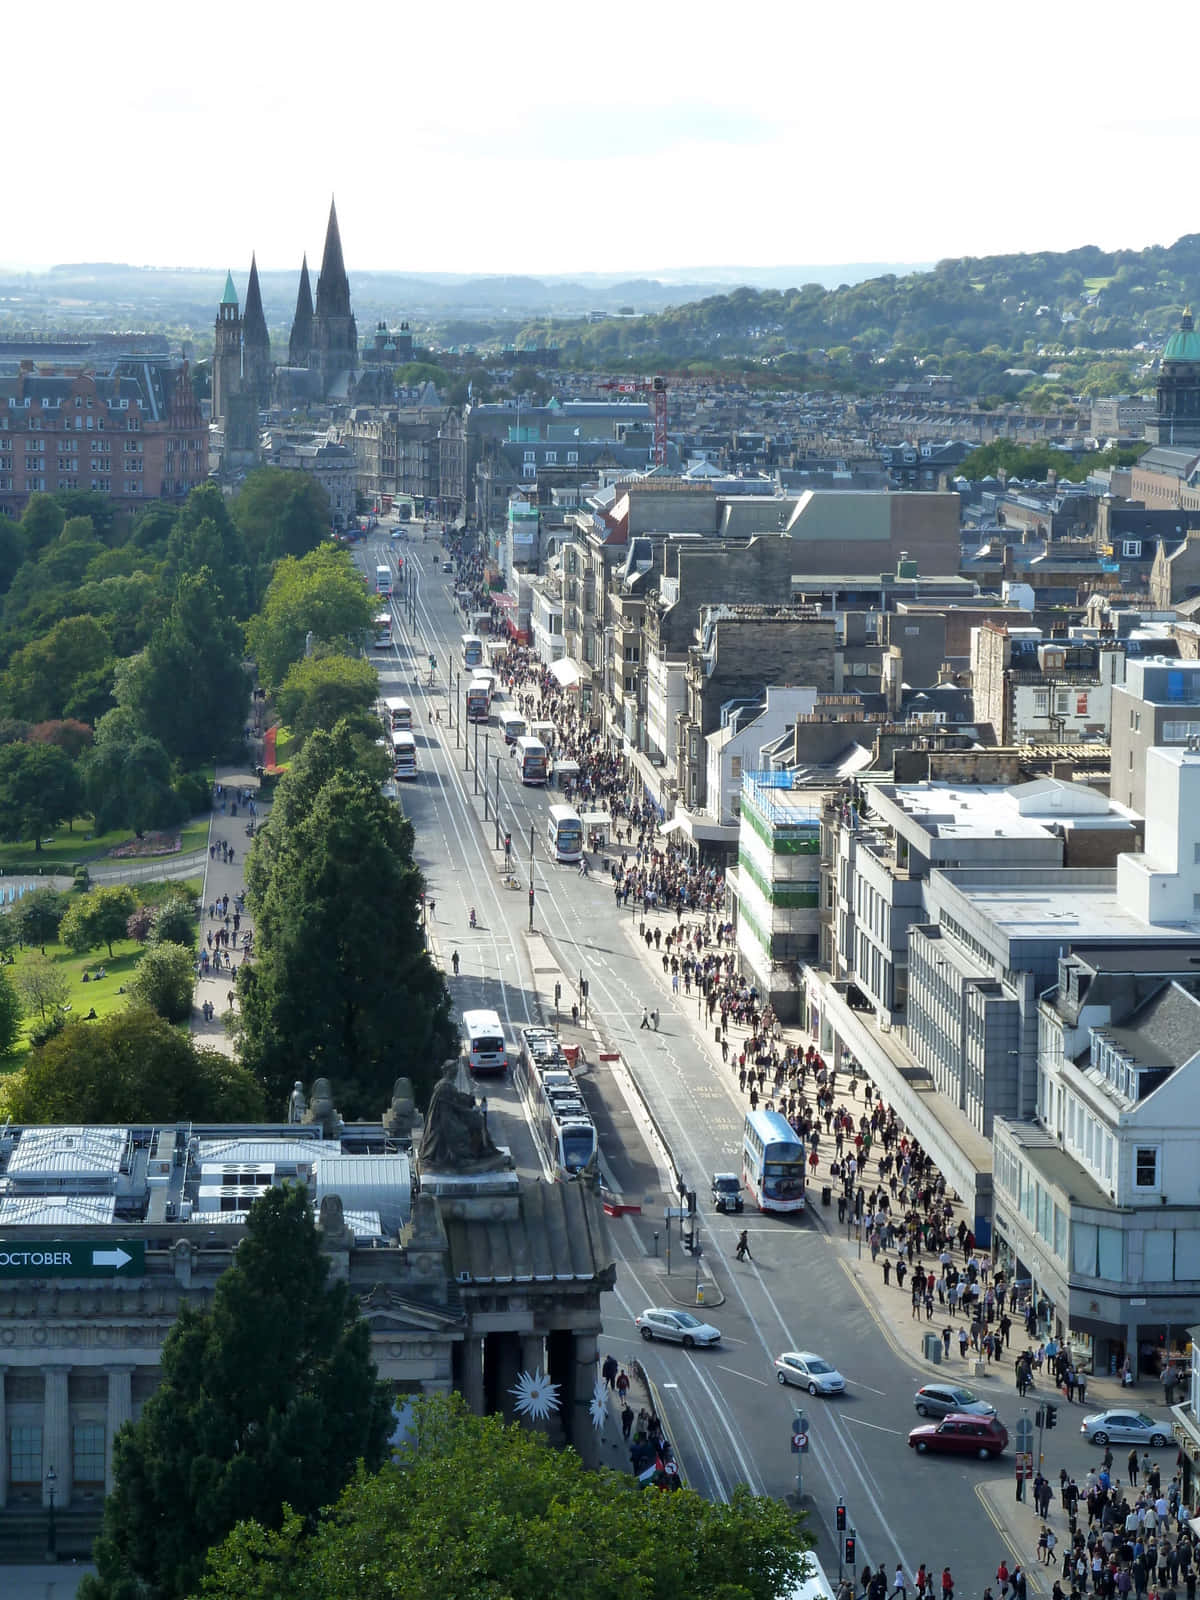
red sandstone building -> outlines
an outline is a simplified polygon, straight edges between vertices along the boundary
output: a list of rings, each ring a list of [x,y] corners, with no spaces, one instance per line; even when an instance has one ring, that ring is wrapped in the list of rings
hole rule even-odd
[[[34,491],[96,490],[129,507],[153,499],[180,499],[208,477],[208,435],[185,364],[132,360],[115,362],[107,372],[39,369],[24,361],[16,375],[0,376],[0,514],[19,516]]]

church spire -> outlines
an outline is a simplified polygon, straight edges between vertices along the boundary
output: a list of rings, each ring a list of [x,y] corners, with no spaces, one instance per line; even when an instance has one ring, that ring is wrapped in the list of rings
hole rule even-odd
[[[262,347],[269,347],[269,336],[263,308],[255,255],[252,252],[252,260],[243,314],[243,336],[246,344]]]
[[[303,259],[296,304],[289,344],[289,365],[293,367],[307,366],[312,344],[313,302],[306,253]]]
[[[345,317],[350,316],[350,295],[339,230],[335,203],[332,198],[316,299],[316,314],[318,318]]]

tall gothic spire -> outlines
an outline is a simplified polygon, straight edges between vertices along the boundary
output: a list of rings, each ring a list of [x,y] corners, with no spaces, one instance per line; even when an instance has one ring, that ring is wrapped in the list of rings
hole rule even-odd
[[[269,349],[269,336],[263,308],[255,255],[253,254],[243,314],[243,338],[247,345],[259,348]]]
[[[331,203],[321,268],[317,286],[316,311],[318,318],[345,317],[350,316],[350,295],[337,218],[335,202],[331,198]]]
[[[306,253],[303,259],[296,304],[289,344],[289,365],[293,367],[307,366],[312,344],[313,304]]]

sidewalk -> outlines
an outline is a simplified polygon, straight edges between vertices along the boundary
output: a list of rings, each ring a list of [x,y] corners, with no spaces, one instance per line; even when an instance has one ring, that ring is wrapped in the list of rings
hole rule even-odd
[[[217,767],[216,782],[225,789],[224,809],[219,800],[214,808],[210,824],[208,853],[203,857],[204,871],[197,960],[201,951],[210,952],[206,936],[215,934],[226,926],[222,915],[210,916],[210,908],[229,895],[229,926],[228,969],[197,977],[190,1031],[199,1043],[232,1056],[235,1047],[220,1018],[235,1005],[235,974],[243,959],[241,936],[253,927],[253,919],[248,912],[240,917],[235,950],[232,920],[236,898],[244,889],[245,862],[252,842],[245,829],[252,818],[245,804],[236,800],[240,791],[249,790],[258,808],[257,823],[261,825],[269,811],[269,804],[259,805],[259,783],[249,760]],[[214,1007],[213,1021],[205,1021],[201,1009],[206,1000]],[[232,849],[232,860],[223,860],[220,846],[224,843]]]
[[[1021,1318],[1014,1317],[1006,1354],[990,1363],[969,1348],[966,1361],[959,1356],[957,1332],[969,1323],[961,1313],[954,1317],[935,1300],[932,1320],[912,1318],[908,1277],[901,1289],[893,1271],[890,1286],[883,1283],[882,1255],[872,1263],[865,1230],[860,1247],[853,1222],[838,1223],[836,1205],[839,1183],[830,1176],[829,1167],[836,1154],[833,1139],[822,1134],[818,1166],[808,1183],[810,1215],[829,1237],[867,1309],[895,1351],[913,1365],[917,1383],[936,1381],[975,1383],[979,1379],[1007,1386],[1016,1400],[1014,1365],[1016,1354],[1029,1344]],[[671,995],[670,980],[663,977],[660,951],[649,949],[637,933],[637,922],[676,927],[674,911],[652,911],[625,925],[625,934],[647,971],[646,1002],[666,1012],[673,1007],[679,1016],[695,1004],[694,996]],[[1085,1414],[1136,1399],[1145,1406],[1158,1385],[1141,1384],[1123,1391],[1117,1378],[1088,1376],[1085,1405],[1075,1401],[1068,1409]],[[748,1109],[748,1096],[738,1088],[737,1059],[750,1030],[729,1022],[729,1063],[718,1074],[739,1113]],[[924,1355],[924,1338],[929,1332],[940,1334],[947,1325],[952,1329],[952,1355],[935,1364]],[[865,1109],[865,1072],[858,1070],[859,1092],[854,1102],[849,1097],[850,1072],[843,1068],[838,1074],[837,1102],[857,1112]],[[1030,1392],[1031,1405],[1049,1399],[1067,1409],[1066,1397],[1044,1373]],[[780,1044],[796,1043],[803,1049],[816,1040],[799,1028],[781,1027]],[[704,1047],[719,1066],[722,1058],[711,1027],[704,1027]],[[971,1227],[972,1220],[947,1190],[954,1207],[951,1231],[962,1216]],[[703,926],[704,918],[684,915],[683,928]],[[832,1188],[832,1204],[827,1208],[820,1201],[825,1187]],[[961,1251],[953,1249],[954,1262],[961,1269],[964,1263]],[[937,1275],[937,1256],[926,1259]],[[977,1259],[986,1260],[986,1252],[976,1251]],[[868,1191],[876,1180],[874,1166]]]

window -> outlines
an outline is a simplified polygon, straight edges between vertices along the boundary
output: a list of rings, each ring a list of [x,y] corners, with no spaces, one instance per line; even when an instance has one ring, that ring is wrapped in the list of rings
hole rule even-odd
[[[1141,554],[1141,541],[1128,539],[1123,541],[1122,552],[1124,557],[1129,558],[1140,558]]]
[[[1191,738],[1200,736],[1200,721],[1188,720],[1165,721],[1162,725],[1162,742],[1166,744],[1175,743],[1185,743]]]
[[[1049,711],[1049,690],[1034,690],[1034,715],[1039,716],[1046,716]]]
[[[73,1427],[73,1467],[74,1481],[79,1484],[103,1484],[105,1477],[105,1426],[101,1423],[80,1423]]]
[[[577,464],[579,459],[578,451],[567,451],[567,464]]]
[[[1143,1281],[1170,1282],[1174,1276],[1174,1232],[1168,1229],[1147,1231],[1144,1236],[1143,1261]]]
[[[536,452],[532,450],[525,450],[523,454],[523,460],[525,463],[536,462]]]
[[[1158,1188],[1158,1171],[1159,1151],[1158,1147],[1135,1147],[1134,1156],[1134,1188],[1144,1190]]]
[[[9,1431],[9,1477],[13,1484],[42,1484],[42,1430],[40,1425],[13,1425]]]
[[[557,452],[552,450],[546,452],[544,459],[545,465],[552,465],[557,464]]]

